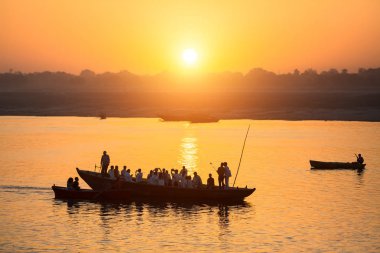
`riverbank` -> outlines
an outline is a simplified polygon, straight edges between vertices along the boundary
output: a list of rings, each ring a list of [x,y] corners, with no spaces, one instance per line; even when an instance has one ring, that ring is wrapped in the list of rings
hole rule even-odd
[[[34,92],[26,93],[15,92],[11,93],[0,93],[0,115],[31,116],[75,116],[98,117],[102,116],[111,117],[164,117],[169,115],[173,119],[200,121],[204,119],[243,119],[290,120],[333,120],[356,121],[380,121],[380,93],[369,94],[345,93],[306,93],[262,92],[248,93],[240,92],[230,93],[226,92],[214,93],[128,93],[52,93]]]

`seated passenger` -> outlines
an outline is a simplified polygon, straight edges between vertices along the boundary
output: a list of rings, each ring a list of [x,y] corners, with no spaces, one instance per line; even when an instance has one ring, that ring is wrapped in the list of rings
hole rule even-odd
[[[215,185],[214,178],[213,178],[211,173],[210,172],[209,177],[207,181],[207,188],[209,189],[213,189]]]
[[[167,186],[171,186],[171,177],[167,169],[164,174],[164,179],[166,187]]]
[[[157,185],[158,185],[158,172],[156,171],[154,171],[152,176],[151,177],[152,184]]]
[[[178,175],[178,170],[173,169],[171,170],[172,178],[172,182],[173,186],[178,187],[180,183],[180,179],[181,177],[179,173]]]
[[[138,183],[142,182],[143,177],[143,173],[141,172],[141,168],[139,168],[136,172],[135,170],[136,183]]]
[[[361,154],[358,154],[357,158],[357,162],[360,164],[363,164],[364,163],[364,159]]]
[[[157,185],[158,183],[158,176],[157,172],[153,171],[152,172],[148,179],[148,183],[153,185]]]
[[[150,170],[150,172],[147,177],[147,183],[149,184],[153,184],[152,179],[153,174],[153,170]]]
[[[185,183],[184,187],[187,188],[193,188],[193,183],[191,179],[191,176],[186,176],[184,181]]]
[[[72,190],[73,188],[73,178],[71,177],[69,177],[67,181],[67,188],[68,190]]]
[[[132,179],[131,175],[130,174],[130,169],[127,169],[125,173],[123,179],[125,180],[123,181],[129,182],[133,182]]]
[[[158,185],[163,186],[165,185],[164,177],[162,172],[161,171],[158,175]]]
[[[119,178],[120,174],[118,167],[119,166],[115,166],[114,172],[114,176],[115,178]]]
[[[79,178],[77,177],[75,177],[75,181],[73,182],[72,186],[74,190],[80,190],[79,183]]]
[[[193,183],[194,188],[201,188],[202,186],[202,182],[201,177],[196,173],[198,172],[194,172]]]
[[[127,171],[126,168],[127,170],[127,166],[124,165],[122,171],[121,169],[121,173],[120,173],[122,178],[123,180]]]
[[[108,174],[111,179],[115,179],[114,171],[114,167],[113,164],[110,168],[110,171],[109,169]]]

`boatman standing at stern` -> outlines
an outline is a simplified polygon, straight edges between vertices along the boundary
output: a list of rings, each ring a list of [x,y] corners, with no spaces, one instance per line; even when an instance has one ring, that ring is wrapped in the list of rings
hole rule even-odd
[[[101,163],[100,161],[101,167],[101,174],[104,176],[108,175],[107,174],[107,170],[110,163],[110,158],[106,151],[104,151],[102,156],[101,159]]]

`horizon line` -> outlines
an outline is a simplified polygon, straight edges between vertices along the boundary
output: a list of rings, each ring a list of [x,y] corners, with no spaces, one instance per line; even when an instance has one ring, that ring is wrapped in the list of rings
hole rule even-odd
[[[158,72],[154,73],[138,74],[125,69],[122,69],[118,71],[103,71],[97,72],[88,68],[84,68],[78,73],[68,71],[60,70],[55,71],[53,70],[48,70],[34,71],[24,72],[21,70],[11,68],[7,71],[0,72],[0,74],[8,74],[6,73],[15,74],[19,74],[46,73],[44,72],[53,73],[63,73],[80,76],[82,72],[87,71],[91,71],[96,75],[100,75],[108,73],[113,74],[117,74],[125,72],[129,73],[136,76],[157,76],[162,74],[183,75],[183,74],[190,75],[197,75],[220,74],[228,73],[235,74],[240,74],[244,76],[255,70],[262,70],[266,72],[275,74],[276,75],[280,75],[293,74],[297,70],[301,74],[311,70],[319,74],[326,72],[332,71],[336,70],[339,73],[343,73],[344,71],[348,74],[356,74],[360,72],[360,70],[380,69],[380,65],[376,67],[358,67],[356,71],[351,71],[347,68],[330,68],[323,70],[318,70],[311,67],[302,69],[298,68],[295,68],[291,71],[286,71],[280,72],[282,71],[275,72],[271,70],[268,70],[262,67],[254,67],[244,73],[243,71],[224,70],[222,71],[200,71],[189,73],[178,73],[178,71],[173,71],[165,70]]]

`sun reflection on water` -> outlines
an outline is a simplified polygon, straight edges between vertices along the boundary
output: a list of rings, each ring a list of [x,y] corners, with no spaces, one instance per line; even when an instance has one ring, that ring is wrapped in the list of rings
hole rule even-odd
[[[186,167],[190,173],[194,171],[197,167],[198,163],[198,149],[197,138],[193,137],[185,137],[181,139],[180,152],[180,157],[178,161],[178,163],[182,166],[186,166]]]

